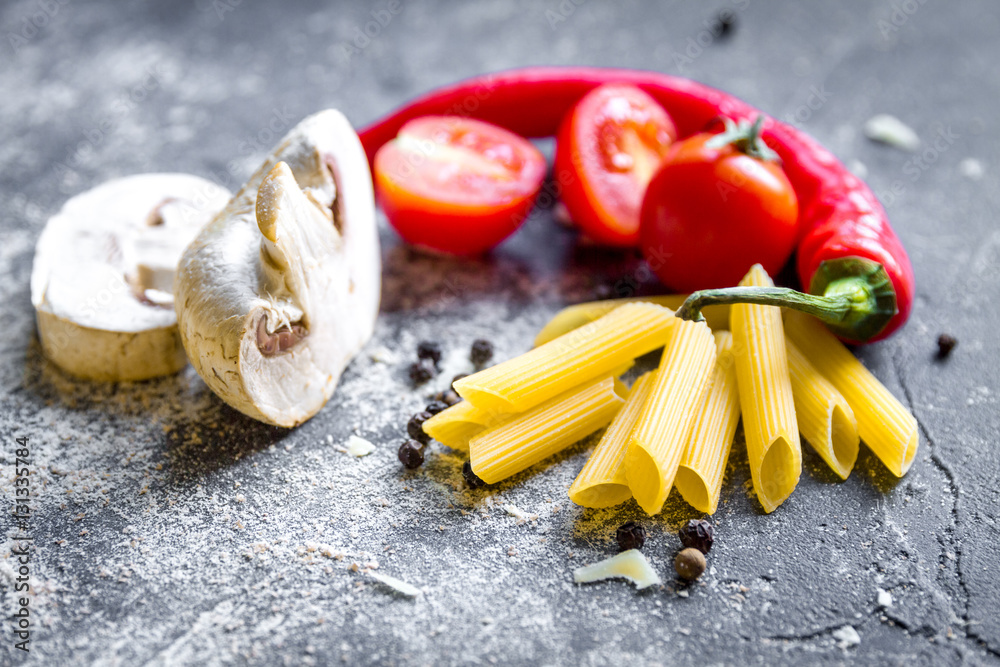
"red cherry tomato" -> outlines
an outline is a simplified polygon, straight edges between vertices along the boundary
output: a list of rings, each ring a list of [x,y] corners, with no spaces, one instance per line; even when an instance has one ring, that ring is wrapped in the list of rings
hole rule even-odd
[[[596,88],[583,97],[563,120],[558,134],[555,161],[555,174],[562,190],[562,199],[574,222],[593,240],[610,246],[633,247],[638,243],[639,213],[646,186],[660,165],[676,135],[675,125],[665,110],[647,94],[634,86],[626,84],[606,84]]]
[[[379,201],[390,223],[407,243],[451,254],[473,255],[488,251],[515,231],[530,212],[545,175],[546,165],[544,157],[530,142],[506,130],[485,122],[460,117],[430,116],[411,120],[401,128],[397,138],[386,144],[376,154],[373,168]]]
[[[681,292],[736,285],[754,263],[760,263],[770,275],[776,274],[788,259],[795,245],[798,228],[798,204],[794,190],[778,163],[751,157],[731,144],[715,147],[705,144],[716,135],[698,134],[674,145],[661,168],[649,183],[641,211],[640,245],[647,262],[663,283]]]

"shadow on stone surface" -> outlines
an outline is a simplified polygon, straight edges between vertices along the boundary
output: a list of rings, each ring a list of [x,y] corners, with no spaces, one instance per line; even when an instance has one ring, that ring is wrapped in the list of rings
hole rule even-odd
[[[180,481],[202,476],[281,441],[290,431],[258,422],[232,409],[212,394],[190,366],[175,375],[138,382],[95,382],[79,379],[66,374],[44,357],[38,339],[33,337],[26,351],[22,388],[45,405],[58,405],[76,415],[96,433],[115,437],[121,432],[134,432],[137,422],[143,423],[170,464],[169,476]]]
[[[265,424],[248,417],[225,405],[220,405],[218,417],[207,423],[181,421],[169,426],[170,443],[165,454],[171,462],[170,477],[173,481],[184,481],[204,476],[222,468],[235,464],[243,458],[260,452],[271,446],[279,443],[291,434],[291,430]]]
[[[386,313],[423,309],[442,311],[488,296],[493,300],[502,294],[519,294],[523,286],[530,283],[530,272],[526,264],[516,257],[491,255],[477,258],[457,258],[421,251],[402,244],[396,244],[388,248],[383,259],[383,287],[380,311]]]
[[[867,448],[867,447],[862,444],[853,473],[863,476],[877,490],[883,494],[888,494],[896,488],[901,480],[890,473],[883,463]]]

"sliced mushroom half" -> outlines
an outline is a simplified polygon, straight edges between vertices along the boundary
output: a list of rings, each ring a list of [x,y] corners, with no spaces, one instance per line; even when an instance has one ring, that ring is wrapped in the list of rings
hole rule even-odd
[[[44,354],[67,372],[82,378],[105,381],[140,380],[175,373],[188,363],[178,333],[173,305],[173,279],[179,257],[196,233],[226,205],[231,193],[209,181],[187,174],[157,173],[117,178],[72,198],[47,223],[37,243],[31,279],[32,301],[36,311],[39,336]]]
[[[355,132],[340,112],[331,109],[308,117],[291,131],[217,218],[205,227],[181,257],[175,288],[175,303],[183,344],[194,367],[212,390],[232,407],[262,422],[287,427],[298,425],[316,414],[331,396],[345,367],[371,337],[378,310],[381,272],[373,193],[366,157]]]

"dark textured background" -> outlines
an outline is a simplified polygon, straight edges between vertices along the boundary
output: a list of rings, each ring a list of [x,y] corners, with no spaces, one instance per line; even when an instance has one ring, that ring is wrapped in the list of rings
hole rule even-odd
[[[409,0],[350,55],[348,46],[387,3],[160,2],[97,3],[80,0],[5,2],[0,10],[0,225],[0,310],[6,331],[0,342],[0,479],[5,515],[12,495],[14,436],[28,435],[33,447],[34,522],[32,662],[37,664],[436,663],[606,664],[733,663],[1000,664],[998,333],[1000,161],[995,123],[1000,95],[1000,11],[993,2],[890,1],[821,3],[763,2],[440,2]],[[613,553],[610,532],[637,507],[595,513],[571,506],[564,494],[585,456],[580,448],[489,492],[464,491],[459,459],[437,446],[421,471],[404,475],[394,457],[402,422],[424,399],[404,382],[403,369],[417,339],[438,336],[451,348],[454,369],[472,337],[490,335],[504,357],[524,351],[537,328],[564,303],[590,298],[623,277],[643,273],[633,258],[584,249],[543,210],[487,260],[461,263],[412,255],[383,229],[386,287],[376,340],[348,371],[336,396],[318,417],[292,433],[260,426],[221,406],[192,373],[134,386],[98,386],[69,380],[39,357],[28,290],[33,245],[45,221],[70,196],[114,176],[146,171],[187,171],[235,188],[283,131],[312,111],[335,105],[360,126],[428,88],[481,72],[520,65],[573,63],[645,68],[686,75],[724,89],[810,132],[856,169],[865,169],[911,255],[919,284],[913,317],[900,334],[857,353],[913,411],[920,423],[921,447],[909,476],[895,484],[866,450],[848,482],[836,484],[808,451],[799,489],[782,508],[766,517],[749,493],[746,457],[735,448],[717,520],[719,539],[701,584],[680,590],[669,575],[676,526],[694,512],[675,497],[650,527],[647,552],[666,585],[640,594],[620,581],[575,588],[570,570]],[[875,113],[893,113],[914,128],[925,143],[916,155],[868,142],[860,128]],[[348,566],[375,558],[380,570],[424,587],[417,601],[399,598]],[[357,431],[379,446],[374,455],[354,461],[336,448]],[[713,40],[707,26],[722,7],[735,10],[737,29],[727,40]],[[0,563],[4,616],[14,610],[9,540]],[[961,340],[948,362],[934,361],[935,338],[945,330]],[[0,663],[23,661],[5,624]],[[862,643],[847,647],[834,632],[849,624]],[[522,522],[499,508],[506,502],[538,517]],[[891,592],[893,606],[878,608],[877,588]],[[941,133],[954,138],[925,153]]]

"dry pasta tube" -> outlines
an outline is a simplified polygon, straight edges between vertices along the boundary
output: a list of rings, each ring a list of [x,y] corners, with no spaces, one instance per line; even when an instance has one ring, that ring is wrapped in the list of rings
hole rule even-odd
[[[624,305],[593,322],[519,356],[454,382],[456,392],[480,409],[501,412],[523,412],[573,388],[611,373],[634,359],[663,345],[676,319],[670,310],[653,304],[635,303]]]
[[[655,372],[651,371],[644,374],[635,381],[624,405],[611,423],[567,493],[573,502],[584,507],[597,508],[609,507],[625,502],[632,496],[625,473],[624,459],[629,440],[655,379]]]
[[[847,479],[856,461],[859,448],[858,424],[853,411],[844,397],[816,368],[786,335],[786,348],[797,421],[801,436],[806,440],[841,479]]]
[[[913,463],[919,442],[917,421],[913,416],[845,346],[817,320],[801,313],[789,312],[786,316],[788,337],[799,347],[803,354],[844,397],[856,416],[860,438],[895,476],[902,477]]]
[[[670,338],[665,346],[655,382],[645,403],[630,441],[625,460],[626,476],[633,496],[647,514],[654,515],[660,511],[673,484],[675,475],[686,445],[695,414],[711,374],[716,355],[716,346],[711,332],[705,324],[680,320],[673,328]]]
[[[472,438],[469,443],[471,468],[481,479],[490,484],[498,482],[543,460],[607,425],[623,405],[623,396],[628,393],[626,387],[613,377],[609,377],[571,390],[509,421],[484,431]]]
[[[537,347],[595,320],[605,315],[623,304],[639,302],[653,303],[675,311],[682,304],[688,295],[684,294],[613,299],[587,302],[568,306],[559,311],[542,329],[535,338],[534,345]],[[714,330],[728,328],[729,316],[729,305],[714,305],[705,307],[701,311],[709,327]]]
[[[492,415],[476,408],[467,401],[462,401],[436,414],[423,423],[423,430],[430,437],[453,449],[464,451],[468,451],[468,442],[474,436],[500,420],[501,415]]]
[[[773,306],[733,304],[729,312],[734,345],[734,355],[743,421],[753,485],[765,512],[772,513],[791,493],[797,484],[801,471],[801,449],[788,364],[780,308]],[[740,286],[773,286],[772,281],[760,265],[754,265],[741,282]]]
[[[740,416],[739,396],[733,354],[733,339],[729,331],[715,331],[714,336],[716,347],[716,361],[709,384],[698,412],[674,481],[676,487],[688,504],[704,513],[713,514],[717,508],[725,470]]]

